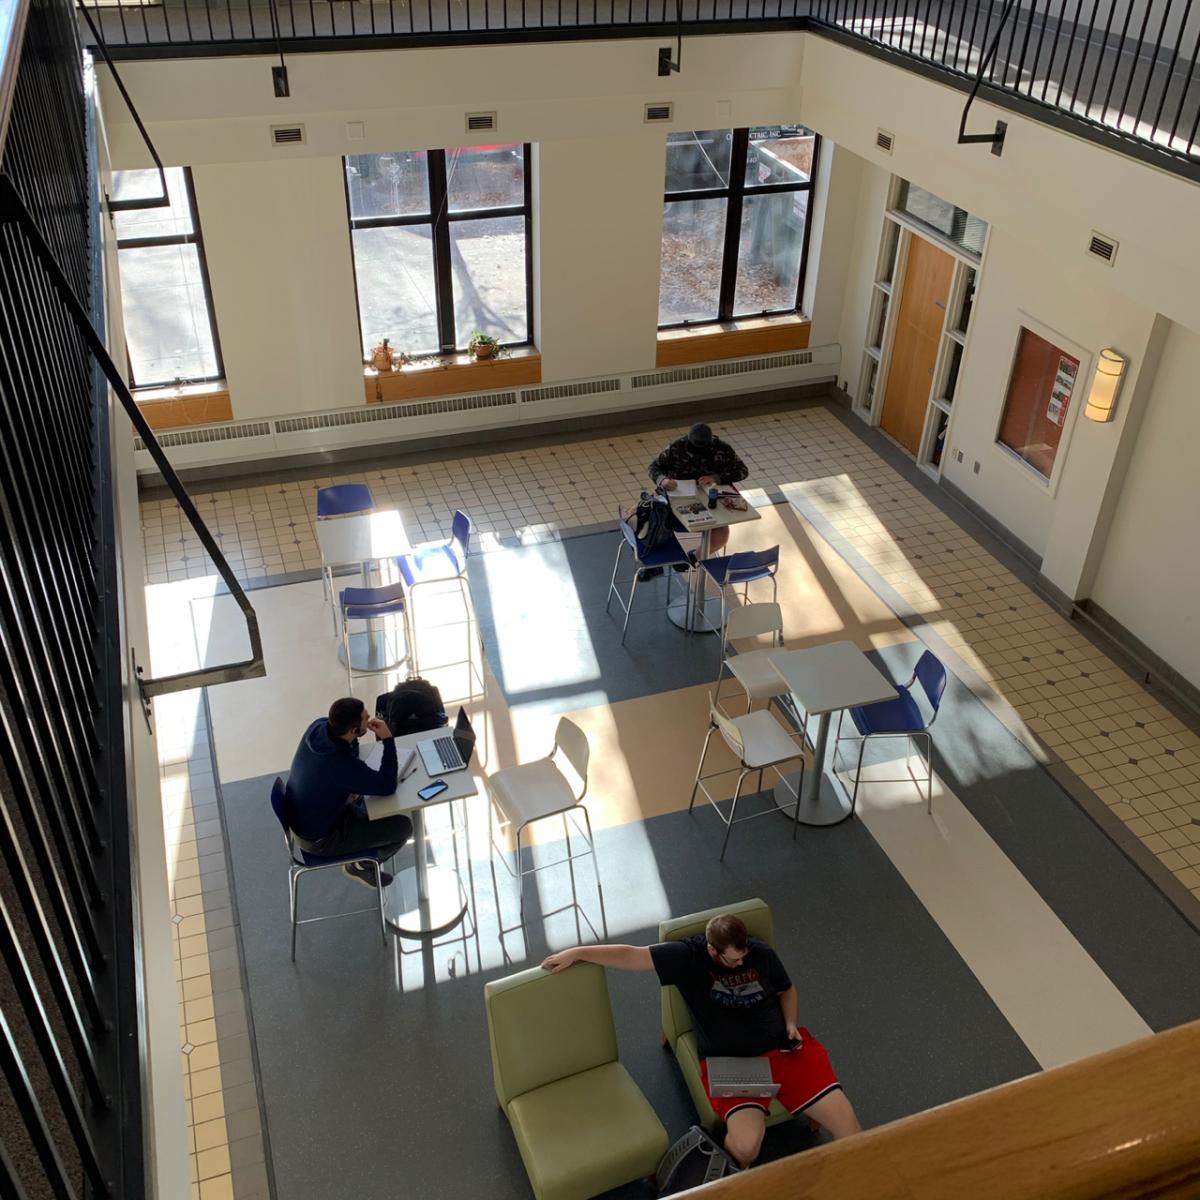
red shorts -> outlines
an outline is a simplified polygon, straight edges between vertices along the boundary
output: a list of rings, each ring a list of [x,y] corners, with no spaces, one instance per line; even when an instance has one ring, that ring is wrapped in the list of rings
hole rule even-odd
[[[826,1049],[804,1028],[800,1028],[803,1046],[796,1051],[770,1050],[766,1056],[770,1062],[773,1081],[781,1086],[775,1098],[793,1114],[799,1113],[841,1086],[832,1068]],[[709,1091],[706,1060],[700,1062],[701,1079],[710,1102],[718,1117],[725,1119],[734,1111],[744,1108],[756,1108],[765,1113],[769,1111],[769,1101],[757,1098],[741,1097],[713,1097]]]

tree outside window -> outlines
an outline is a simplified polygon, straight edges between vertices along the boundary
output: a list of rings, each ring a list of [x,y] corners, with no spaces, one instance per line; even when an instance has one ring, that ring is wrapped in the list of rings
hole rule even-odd
[[[529,343],[531,326],[530,183],[529,145],[499,145],[350,156],[345,159],[347,194],[364,358],[386,336],[398,350],[413,355],[448,353],[465,348],[473,331],[480,330],[508,346]]]
[[[800,307],[808,238],[808,207],[819,147],[819,136],[802,126],[775,126],[744,129],[692,131],[668,134],[659,318],[660,327],[727,320],[735,317],[792,312]]]
[[[176,166],[165,170],[169,207],[139,207],[143,202],[162,195],[158,170],[129,170],[113,172],[112,197],[126,342],[132,386],[143,388],[173,384],[216,381],[223,373],[210,290],[190,171]]]

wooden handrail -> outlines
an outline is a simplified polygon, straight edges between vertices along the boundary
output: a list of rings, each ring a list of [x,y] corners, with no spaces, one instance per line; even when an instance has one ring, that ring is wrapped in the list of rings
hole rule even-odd
[[[1194,1199],[1200,1195],[1200,1021],[1074,1063],[1025,1078],[866,1132],[855,1138],[767,1164],[685,1194],[711,1200],[1075,1200]]]

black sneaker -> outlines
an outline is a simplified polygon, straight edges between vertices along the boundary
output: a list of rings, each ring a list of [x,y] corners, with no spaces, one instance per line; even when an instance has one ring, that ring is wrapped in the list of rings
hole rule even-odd
[[[655,567],[645,567],[639,570],[638,578],[641,583],[659,577],[663,574],[663,567],[653,566]]]
[[[376,889],[376,867],[368,860],[362,860],[345,864],[342,868],[344,874],[350,879],[372,890]],[[380,882],[385,889],[393,882],[393,876],[386,872],[380,871]]]
[[[693,549],[687,552],[688,563],[679,562],[672,564],[673,571],[680,573],[686,572],[697,564],[698,560],[697,554]]]

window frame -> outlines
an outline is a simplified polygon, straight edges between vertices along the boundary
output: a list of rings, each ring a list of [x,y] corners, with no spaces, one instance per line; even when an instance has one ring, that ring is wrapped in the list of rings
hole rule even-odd
[[[364,157],[359,155],[343,155],[343,180],[351,245],[351,260],[360,343],[364,337],[353,234],[359,229],[430,225],[432,232],[433,260],[439,350],[414,356],[419,359],[444,357],[466,352],[466,339],[460,346],[456,341],[450,225],[462,221],[515,217],[524,217],[526,339],[500,344],[508,349],[533,346],[533,300],[531,143],[521,143],[523,166],[523,204],[450,212],[445,148],[425,149],[430,207],[421,214],[355,218],[352,211],[347,166],[349,157]],[[469,150],[478,147],[451,147]],[[468,338],[471,331],[463,331]]]
[[[807,274],[812,212],[812,192],[817,179],[822,136],[813,129],[814,144],[811,170],[807,182],[757,185],[745,185],[745,175],[751,127],[733,129],[729,170],[730,185],[726,187],[669,192],[664,190],[663,205],[686,200],[726,199],[726,217],[722,255],[722,271],[718,297],[718,313],[715,317],[658,324],[659,331],[699,328],[737,321],[802,313],[802,302]],[[795,304],[789,307],[734,315],[733,310],[737,280],[738,259],[744,202],[747,196],[778,194],[788,192],[809,192],[809,200],[806,210]]]
[[[214,374],[186,378],[180,377],[154,382],[138,383],[126,340],[125,352],[131,391],[146,390],[220,382],[224,381],[225,371],[202,231],[199,219],[191,167],[181,166],[182,176],[189,209],[191,232],[143,237],[121,237],[116,234],[116,221],[112,222],[120,270],[120,250],[151,248],[179,245],[192,245],[196,247],[199,268],[213,348],[216,370]],[[155,206],[136,201],[126,202],[117,201],[109,203],[113,213],[137,210]]]

